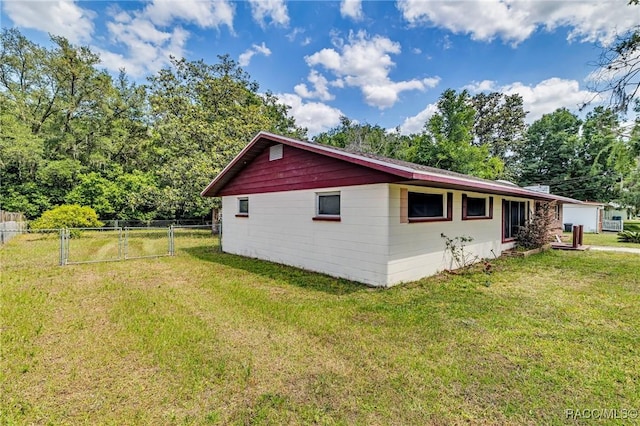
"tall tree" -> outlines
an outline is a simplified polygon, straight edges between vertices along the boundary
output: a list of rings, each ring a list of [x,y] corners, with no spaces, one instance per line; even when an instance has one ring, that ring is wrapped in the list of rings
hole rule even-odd
[[[532,124],[527,133],[527,140],[520,151],[520,171],[519,182],[524,185],[537,184],[549,185],[554,193],[584,200],[599,201],[609,201],[617,197],[623,180],[633,166],[633,154],[629,141],[621,137],[619,118],[612,110],[598,107],[585,118],[584,123],[566,109],[559,109],[552,113],[544,116]]]
[[[161,207],[165,215],[188,216],[201,216],[207,214],[216,200],[204,199],[198,195],[210,180],[261,130],[277,132],[281,134],[302,137],[306,131],[296,127],[293,119],[288,116],[286,108],[277,102],[276,98],[269,94],[262,96],[258,93],[258,86],[229,56],[219,56],[220,63],[212,65],[199,61],[192,62],[173,58],[171,66],[160,71],[150,79],[149,92],[152,117],[154,124],[154,145],[159,183],[164,189]]]
[[[426,122],[424,132],[417,139],[413,161],[418,163],[489,179],[495,179],[501,176],[504,170],[504,163],[497,157],[491,155],[488,144],[474,145],[474,128],[476,112],[469,95],[466,90],[458,94],[453,89],[448,89],[441,96],[437,104],[439,110]]]
[[[52,48],[43,48],[26,39],[18,30],[2,30],[0,38],[0,121],[0,149],[3,159],[0,169],[3,187],[0,199],[4,206],[18,206],[30,216],[37,215],[44,209],[64,202],[68,194],[86,173],[95,172],[110,180],[116,180],[116,176],[150,166],[145,143],[150,139],[144,89],[127,82],[125,74],[120,75],[117,87],[107,72],[98,70],[99,57],[88,48],[73,45],[63,37],[51,37]]]
[[[580,144],[578,134],[581,124],[580,119],[565,108],[561,108],[549,114],[544,115],[530,126],[526,135],[526,140],[519,151],[519,184],[524,185],[542,184],[551,186],[552,191],[560,195],[573,196],[575,188],[583,184],[589,178],[574,172],[582,169],[579,158]]]
[[[522,143],[526,129],[524,120],[526,116],[523,106],[523,99],[519,94],[507,95],[497,92],[487,93],[480,93],[475,95],[470,99],[476,112],[473,130],[474,136],[473,144],[478,146],[487,145],[491,155],[500,158],[505,164],[510,173],[515,159],[514,155]]]
[[[633,166],[633,158],[632,148],[628,140],[621,138],[622,132],[618,115],[610,109],[599,106],[588,114],[582,127],[581,138],[581,150],[579,154],[585,165],[584,175],[589,176],[588,182],[575,190],[577,198],[603,201],[609,201],[617,197],[622,186],[623,180],[630,172]]]

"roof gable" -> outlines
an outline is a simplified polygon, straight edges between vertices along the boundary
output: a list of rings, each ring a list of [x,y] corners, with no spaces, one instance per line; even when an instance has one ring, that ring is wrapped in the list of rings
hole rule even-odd
[[[316,153],[288,145],[280,144],[266,146],[252,161],[245,164],[243,168],[236,175],[217,191],[217,195],[223,196],[321,188],[325,188],[397,181],[397,176]],[[282,147],[282,155],[272,160],[269,149],[274,146]]]

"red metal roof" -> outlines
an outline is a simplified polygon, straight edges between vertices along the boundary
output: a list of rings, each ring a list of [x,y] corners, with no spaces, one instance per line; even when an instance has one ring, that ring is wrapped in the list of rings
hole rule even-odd
[[[476,192],[525,197],[539,200],[558,201],[566,203],[579,204],[583,202],[569,198],[527,190],[514,184],[505,182],[488,180],[422,165],[370,154],[351,152],[337,148],[306,141],[302,141],[266,132],[260,132],[252,140],[213,180],[200,195],[212,197],[218,196],[221,190],[265,149],[275,143],[279,143],[340,160],[356,165],[366,167],[393,175],[397,177],[397,183],[465,190]]]

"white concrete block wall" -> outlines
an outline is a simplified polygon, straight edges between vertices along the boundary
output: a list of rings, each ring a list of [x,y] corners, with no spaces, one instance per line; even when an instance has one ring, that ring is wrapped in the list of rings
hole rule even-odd
[[[493,219],[469,220],[462,220],[462,193],[466,194],[470,197],[485,197],[489,195],[465,191],[450,190],[391,184],[389,188],[389,261],[387,286],[415,280],[455,267],[445,249],[445,241],[440,234],[444,234],[450,238],[465,236],[473,238],[473,241],[465,244],[465,252],[482,259],[491,259],[501,255],[503,250],[511,248],[515,243],[502,243],[502,197],[493,195]],[[400,191],[403,187],[410,191],[438,193],[444,194],[453,192],[453,221],[412,223],[400,223]],[[511,198],[515,200],[526,201],[521,199]]]
[[[376,286],[390,286],[419,279],[452,267],[451,260],[445,250],[445,241],[440,236],[441,232],[450,237],[468,236],[474,239],[465,246],[466,251],[481,258],[494,258],[504,250],[512,247],[514,243],[502,243],[502,196],[493,196],[493,219],[462,221],[462,194],[481,197],[488,195],[464,191],[452,191],[392,184],[369,185],[222,197],[222,231],[223,251],[295,266]],[[453,193],[453,222],[400,223],[400,188],[418,191]],[[317,192],[341,191],[341,222],[314,221]],[[239,197],[249,197],[249,217],[236,217]],[[508,198],[521,201],[526,199]]]
[[[388,243],[388,192],[386,184],[356,186],[233,196],[224,196],[222,202],[223,248],[225,252],[263,259],[325,273],[373,285],[386,283]],[[316,193],[341,191],[341,222],[313,221],[316,211]],[[236,217],[238,203],[237,199],[244,196],[249,198],[249,217]]]

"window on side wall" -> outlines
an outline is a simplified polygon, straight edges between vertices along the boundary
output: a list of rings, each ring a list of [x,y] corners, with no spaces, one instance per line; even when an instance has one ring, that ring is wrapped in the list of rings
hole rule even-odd
[[[317,220],[339,221],[341,213],[341,200],[340,191],[332,192],[316,193],[316,216],[312,219]]]
[[[432,193],[414,192],[408,191],[406,199],[407,206],[406,213],[406,222],[450,221],[452,218],[452,203],[453,193],[448,193],[444,194],[440,193]],[[405,222],[404,217],[404,210],[401,215],[402,222]],[[404,204],[404,195],[401,196]]]
[[[248,197],[240,197],[242,198],[238,198],[238,207],[236,216],[239,217],[247,217],[249,213],[249,201]]]
[[[526,224],[528,207],[526,202],[520,201],[503,200],[503,241],[514,240],[520,228]]]
[[[493,197],[470,197],[463,193],[462,198],[462,220],[488,219],[492,219],[493,215]]]

